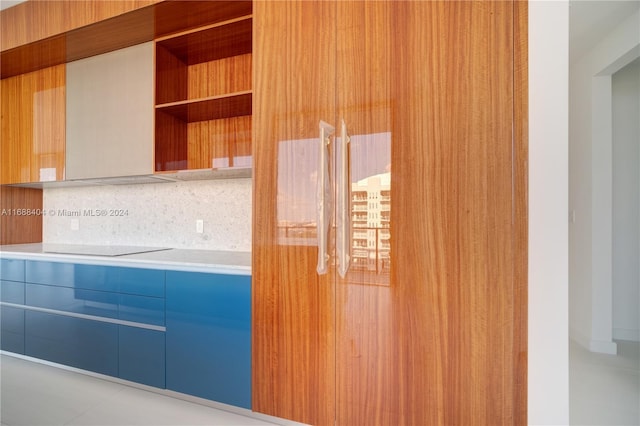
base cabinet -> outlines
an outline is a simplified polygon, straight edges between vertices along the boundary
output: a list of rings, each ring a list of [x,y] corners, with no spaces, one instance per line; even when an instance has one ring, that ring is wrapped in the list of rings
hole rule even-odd
[[[162,389],[167,389],[247,409],[251,409],[251,277],[247,275],[185,272],[59,262],[2,259],[0,274],[1,349]]]
[[[0,349],[6,351],[20,354],[24,354],[24,309],[8,306],[0,306]],[[19,305],[24,304],[25,298],[24,269],[24,261],[18,260],[1,259],[0,264],[0,302],[4,302]]]
[[[167,389],[246,408],[251,408],[251,280],[249,276],[238,276],[168,271],[166,278],[166,316],[167,334],[166,358]]]
[[[151,330],[119,325],[118,348],[119,378],[160,388],[165,388],[165,333],[160,331]]]
[[[102,322],[48,313],[26,310],[25,315],[25,355],[111,376],[118,376],[118,325]]]
[[[21,354],[24,354],[24,309],[3,306],[0,309],[0,323],[1,327],[0,332],[0,350]]]

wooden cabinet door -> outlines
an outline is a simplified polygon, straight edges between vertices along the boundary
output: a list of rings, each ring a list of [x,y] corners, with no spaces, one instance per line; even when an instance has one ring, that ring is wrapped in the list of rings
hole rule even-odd
[[[527,277],[516,267],[524,255],[520,243],[522,220],[513,215],[526,201],[526,195],[516,176],[521,166],[513,162],[523,144],[515,136],[515,71],[514,4],[510,2],[384,2],[352,1],[338,3],[337,115],[346,121],[350,136],[352,244],[352,265],[347,276],[336,283],[336,355],[337,425],[471,425],[524,424],[526,420],[526,321],[526,303],[522,289]]]
[[[1,124],[0,155],[2,159],[2,169],[0,175],[0,183],[7,184],[62,180],[64,179],[65,133],[65,65],[60,65],[1,80],[0,88],[1,98]]]
[[[336,4],[332,2],[299,0],[295,1],[254,2],[253,54],[254,74],[253,118],[254,190],[252,292],[252,395],[252,407],[255,411],[312,424],[333,424],[335,412],[334,280],[330,274],[320,275],[316,274],[317,248],[315,229],[315,184],[317,177],[317,144],[319,120],[331,121],[335,118],[336,53],[335,34]]]
[[[349,1],[285,3],[258,2],[255,11],[255,152],[253,340],[253,409],[311,424],[365,425],[519,424],[526,423],[526,234],[524,166],[522,90],[522,51],[514,48],[522,39],[525,6],[510,2]],[[348,201],[350,270],[341,278],[331,260],[329,275],[316,275],[317,239],[313,229],[315,200],[317,125],[320,118],[335,124],[344,119],[350,136]]]

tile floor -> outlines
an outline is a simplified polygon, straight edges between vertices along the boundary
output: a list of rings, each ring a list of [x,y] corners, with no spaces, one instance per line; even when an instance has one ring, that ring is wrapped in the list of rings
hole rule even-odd
[[[81,426],[95,425],[126,426],[133,425],[176,426],[201,425],[246,426],[283,424],[292,426],[296,423],[269,418],[251,417],[190,402],[105,380],[5,355],[0,355],[0,421],[3,426],[24,425],[57,425]],[[618,341],[618,356],[591,353],[574,342],[570,342],[570,420],[572,425],[640,425],[640,343]]]
[[[153,426],[222,425],[227,426],[290,425],[295,423],[283,422],[273,423],[266,419],[251,417],[178,399],[141,389],[78,373],[5,355],[0,355],[0,421],[3,426],[23,425],[28,426],[45,425],[49,426],[58,425],[81,426],[96,425],[122,426],[145,425]]]
[[[599,354],[590,352],[575,342],[570,341],[570,424],[575,425],[605,425],[609,426],[628,425],[640,425],[640,342],[617,341],[618,355]]]

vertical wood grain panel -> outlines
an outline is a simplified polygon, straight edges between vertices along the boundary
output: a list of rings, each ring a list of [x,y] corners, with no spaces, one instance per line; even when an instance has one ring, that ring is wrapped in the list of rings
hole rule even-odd
[[[323,318],[316,296],[300,288],[315,288],[315,256],[296,246],[278,246],[278,213],[285,208],[277,183],[287,161],[305,161],[288,152],[284,157],[272,141],[314,138],[304,120],[315,111],[302,100],[300,85],[315,89],[304,62],[294,58],[317,58],[312,50],[332,38],[329,23],[307,46],[307,55],[296,55],[301,31],[288,23],[295,20],[311,27],[310,21],[292,4],[258,3],[254,13],[254,81],[254,176],[254,336],[254,410],[316,424],[333,424],[333,417],[308,415],[309,395],[335,408],[335,425],[506,425],[526,423],[526,9],[526,3],[500,2],[353,2],[337,2],[336,114],[316,114],[323,117],[346,118],[352,140],[380,133],[391,134],[391,275],[352,270],[345,279],[335,278],[335,311],[326,310],[323,324],[335,319],[335,345],[310,346],[323,351],[319,362],[336,372],[335,396],[304,385],[305,381],[324,380],[325,371],[306,370],[310,360],[297,356],[296,349],[309,347],[310,338],[300,340],[300,333],[328,332],[287,306],[287,298],[294,295],[300,309]],[[300,74],[289,71],[289,57],[295,65]],[[286,371],[299,372],[295,383]],[[282,136],[275,129],[291,129]],[[316,63],[317,70],[329,71]]]
[[[188,152],[188,169],[219,168],[238,166],[243,164],[236,164],[240,161],[239,156],[251,156],[251,116],[242,116],[224,119],[201,121],[187,124]]]
[[[394,335],[403,332],[401,325],[396,323],[393,313],[394,306],[393,291],[388,273],[357,267],[352,261],[352,267],[344,280],[337,276],[336,297],[336,382],[337,396],[336,425],[374,425],[399,424],[398,385],[409,378],[400,377],[392,355],[398,350]],[[380,157],[386,157],[397,140],[392,125],[393,116],[401,112],[394,109],[395,100],[392,91],[392,79],[405,77],[394,73],[394,48],[391,36],[393,2],[348,1],[338,3],[337,22],[338,57],[337,89],[338,117],[344,118],[351,136],[351,163],[352,183],[364,179],[363,172],[368,176],[383,173],[386,168],[373,168]],[[391,132],[391,146],[375,145],[372,134]],[[371,204],[373,193],[367,192],[367,207]],[[391,164],[391,178],[393,182],[396,165]],[[372,212],[368,210],[361,214],[367,215],[368,226]],[[436,424],[426,417],[423,424]],[[368,239],[367,244],[377,244]],[[428,393],[431,389],[425,388],[423,392]],[[355,146],[357,137],[359,145]]]
[[[154,155],[155,171],[172,171],[186,169],[188,160],[187,153],[187,123],[161,111],[156,111],[155,122],[155,146]]]
[[[316,425],[333,425],[335,416],[334,283],[329,275],[318,276],[316,272],[318,253],[315,237],[303,235],[308,211],[299,209],[308,202],[314,203],[315,191],[301,191],[314,177],[313,163],[304,148],[318,136],[318,120],[335,121],[335,3],[316,1],[274,1],[254,3],[253,51],[254,109],[253,125],[254,185],[252,305],[253,324],[252,343],[252,374],[253,410]],[[295,199],[283,186],[287,181],[304,199]],[[289,234],[289,227],[295,227],[303,234],[300,238]],[[294,167],[308,161],[311,167]]]
[[[156,43],[156,56],[155,60],[156,66],[155,80],[156,88],[155,92],[156,104],[161,104],[183,100],[187,99],[188,89],[187,77],[188,79],[187,65],[182,61],[161,45]]]
[[[515,347],[514,352],[514,402],[515,412],[514,423],[523,424],[527,422],[527,402],[528,336],[528,151],[528,1],[514,1],[514,161],[514,193],[515,199],[514,218],[515,238],[514,247],[515,253],[514,320]]]
[[[251,76],[251,54],[244,54],[207,62],[192,65],[188,67],[188,99],[195,99],[242,91],[251,90],[252,85]]]
[[[513,30],[512,5],[507,2],[407,2],[395,6],[393,16],[394,62],[397,72],[394,77],[394,96],[399,113],[395,117],[392,156],[392,296],[396,333],[392,345],[395,349],[393,360],[400,379],[392,387],[398,406],[398,422],[404,424],[513,424],[515,411],[513,404],[514,302],[512,199]]]
[[[0,106],[1,110],[1,117],[0,159],[2,166],[0,172],[1,178],[0,183],[15,183],[29,180],[30,172],[30,156],[29,145],[30,134],[25,135],[29,130],[30,126],[22,118],[22,111],[24,107],[21,101],[22,97],[23,78],[20,76],[1,80],[0,92],[1,98]]]
[[[0,142],[0,151],[2,155],[2,183],[40,182],[40,168],[55,168],[55,180],[64,179],[65,131],[65,65],[60,65],[1,80],[2,138]]]
[[[0,245],[9,244],[17,244],[42,242],[42,217],[41,213],[43,205],[42,189],[36,189],[11,187],[0,185]],[[29,210],[29,214],[24,213]]]
[[[66,120],[66,80],[65,76],[66,70],[64,64],[37,72],[43,76],[35,82],[36,86],[32,99],[33,134],[31,158],[31,172],[30,181],[35,182],[46,180],[64,180],[65,176],[66,128],[65,124]]]

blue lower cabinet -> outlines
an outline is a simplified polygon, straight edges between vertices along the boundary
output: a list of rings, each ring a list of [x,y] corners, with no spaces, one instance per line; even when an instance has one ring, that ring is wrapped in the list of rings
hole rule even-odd
[[[26,305],[31,306],[107,318],[118,318],[118,294],[114,293],[73,288],[34,284],[26,283]]]
[[[25,354],[34,357],[78,368],[116,377],[118,376],[118,325],[114,324],[60,315],[26,310],[25,315]]]
[[[0,280],[7,280],[21,282],[25,281],[25,260],[5,259],[0,259]]]
[[[25,354],[24,332],[25,316],[24,309],[5,306],[0,306],[0,350],[7,351],[19,354]]]
[[[145,329],[119,325],[119,340],[118,344],[119,350],[119,377],[123,379],[143,384],[160,388],[165,388],[165,332]]]
[[[24,354],[24,310],[20,308],[5,306],[0,306],[0,349],[6,351],[20,354]],[[19,282],[0,280],[0,301],[22,305],[25,300],[25,286],[24,282]],[[11,268],[17,265],[13,262],[8,262],[3,259],[4,275],[14,278],[19,278],[15,273],[12,277],[9,272]],[[25,265],[22,265],[23,270]],[[20,268],[13,268],[19,270]]]
[[[243,276],[167,271],[166,286],[166,388],[172,390],[240,407],[251,408],[251,280],[249,276]]]
[[[142,323],[152,325],[165,326],[165,298],[160,298],[122,294],[118,297],[118,318],[122,320]]]

